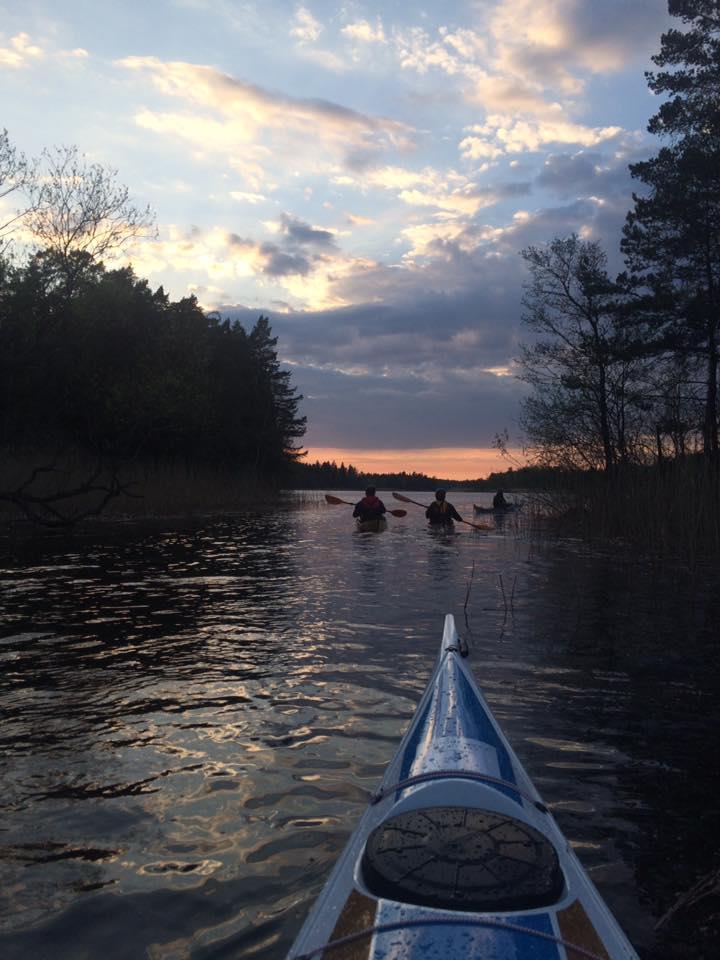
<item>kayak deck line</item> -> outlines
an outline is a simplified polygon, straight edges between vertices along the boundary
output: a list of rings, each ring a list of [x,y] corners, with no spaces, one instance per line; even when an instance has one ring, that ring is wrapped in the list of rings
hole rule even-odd
[[[447,615],[435,668],[399,746],[295,940],[287,960],[334,960],[491,960],[639,960],[636,953],[593,884],[510,745],[462,656],[467,655],[451,614]]]
[[[434,780],[462,779],[491,784],[508,788],[533,805],[544,814],[549,812],[546,805],[507,780],[474,771],[456,770],[436,770],[406,778],[387,787],[383,787],[371,796],[370,804],[377,804],[388,795],[396,790],[400,791],[407,787]]]

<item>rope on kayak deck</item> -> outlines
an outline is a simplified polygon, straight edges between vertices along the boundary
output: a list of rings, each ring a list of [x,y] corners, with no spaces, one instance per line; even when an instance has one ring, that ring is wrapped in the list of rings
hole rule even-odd
[[[327,950],[334,950],[379,933],[387,933],[425,926],[471,926],[488,928],[536,937],[563,947],[568,955],[568,960],[572,960],[572,955],[590,960],[606,960],[607,956],[601,956],[585,948],[548,933],[528,927],[493,919],[442,917],[440,918],[419,918],[415,920],[399,921],[376,925],[328,942],[305,953],[292,955],[287,960],[310,960]]]
[[[473,771],[451,770],[430,771],[403,779],[388,787],[383,787],[371,796],[370,804],[374,805],[380,802],[383,798],[397,790],[429,781],[441,779],[461,779],[474,780],[508,788],[514,792],[523,799],[530,803],[543,813],[549,812],[545,804],[538,800],[509,781],[486,774]]]

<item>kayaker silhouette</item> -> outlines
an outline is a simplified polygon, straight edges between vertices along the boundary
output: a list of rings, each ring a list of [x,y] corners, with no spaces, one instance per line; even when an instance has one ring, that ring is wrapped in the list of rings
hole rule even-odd
[[[443,489],[438,489],[435,494],[435,500],[426,510],[426,516],[431,525],[452,525],[454,521],[464,522],[454,506],[445,499],[447,492]]]
[[[352,516],[363,522],[374,520],[379,520],[386,512],[386,508],[381,499],[376,496],[376,488],[373,486],[368,486],[365,491],[365,496],[355,504]]]

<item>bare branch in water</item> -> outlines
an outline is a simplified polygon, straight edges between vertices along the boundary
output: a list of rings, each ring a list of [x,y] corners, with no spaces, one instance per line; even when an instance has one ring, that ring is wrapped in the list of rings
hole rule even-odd
[[[84,481],[49,492],[33,492],[31,488],[41,476],[62,472],[53,464],[35,467],[14,490],[0,491],[0,501],[14,504],[28,520],[41,526],[55,528],[71,527],[82,520],[101,514],[110,501],[120,496],[139,497],[131,491],[138,481],[122,482],[115,472],[99,466]],[[80,498],[90,498],[90,502],[81,507],[76,501]]]

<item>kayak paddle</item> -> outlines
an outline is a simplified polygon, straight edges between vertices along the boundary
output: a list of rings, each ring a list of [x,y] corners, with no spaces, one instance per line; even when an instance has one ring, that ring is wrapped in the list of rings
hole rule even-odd
[[[412,503],[413,504],[421,507],[427,510],[427,506],[411,499],[401,494],[394,492],[391,495],[396,499],[402,502]],[[492,529],[492,528],[486,525],[481,525],[470,522],[461,518],[460,521],[478,530],[485,531]]]
[[[341,505],[339,504],[355,506],[355,504],[332,495],[324,494],[325,498],[328,503],[334,505]],[[402,509],[393,509],[385,511],[396,517],[403,517],[407,515],[407,511]]]

